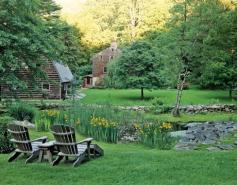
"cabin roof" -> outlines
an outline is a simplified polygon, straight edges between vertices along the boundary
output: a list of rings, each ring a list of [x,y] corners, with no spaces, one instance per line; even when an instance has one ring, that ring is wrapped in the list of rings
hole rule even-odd
[[[67,66],[60,62],[54,61],[53,60],[53,64],[60,78],[61,83],[70,82],[73,80],[73,76],[71,71],[68,66]]]

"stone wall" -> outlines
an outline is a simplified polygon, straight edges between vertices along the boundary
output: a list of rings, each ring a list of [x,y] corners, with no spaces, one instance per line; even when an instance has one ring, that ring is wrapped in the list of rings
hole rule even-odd
[[[227,104],[219,105],[215,104],[217,105],[195,105],[181,106],[180,109],[181,112],[186,113],[194,114],[199,113],[216,112],[232,112],[236,110],[237,110],[237,106],[233,104]],[[150,106],[118,106],[117,108],[121,109],[122,110],[140,111],[143,111],[148,112],[155,108],[153,108]],[[175,108],[171,106],[166,108],[167,109],[167,113],[172,111],[173,108]]]
[[[194,114],[197,113],[214,112],[232,112],[237,109],[236,105],[228,104],[230,105],[224,104],[226,105],[222,104],[224,105],[194,105],[184,106],[180,107],[181,112],[190,113]]]

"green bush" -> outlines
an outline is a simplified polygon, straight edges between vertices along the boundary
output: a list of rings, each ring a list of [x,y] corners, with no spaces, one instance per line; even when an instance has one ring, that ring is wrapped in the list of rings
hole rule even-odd
[[[11,117],[5,116],[4,117],[0,117],[0,153],[8,153],[14,150],[13,145],[10,141],[10,135],[7,131],[7,125],[12,119]]]
[[[31,105],[23,103],[14,103],[16,104],[12,104],[8,109],[8,111],[9,115],[19,121],[21,121],[28,120],[29,122],[33,122],[35,116],[37,112],[37,109]]]
[[[166,105],[165,104],[161,99],[156,97],[156,98],[153,99],[151,103],[152,103],[152,109],[154,113],[158,114],[167,113],[171,111],[171,107]]]

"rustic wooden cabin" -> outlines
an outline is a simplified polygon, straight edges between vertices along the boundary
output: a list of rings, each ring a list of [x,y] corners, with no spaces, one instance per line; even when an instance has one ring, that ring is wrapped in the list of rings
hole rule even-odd
[[[73,76],[68,66],[65,65],[60,62],[53,61],[49,61],[43,68],[46,74],[47,78],[47,80],[40,79],[36,82],[32,82],[30,78],[28,69],[24,68],[17,72],[19,77],[20,78],[24,81],[25,81],[27,85],[27,89],[23,90],[14,90],[14,93],[9,87],[9,86],[2,84],[0,87],[0,94],[3,99],[5,98],[9,98],[14,97],[25,99],[29,98],[36,99],[63,99],[67,96],[68,90],[73,80]]]

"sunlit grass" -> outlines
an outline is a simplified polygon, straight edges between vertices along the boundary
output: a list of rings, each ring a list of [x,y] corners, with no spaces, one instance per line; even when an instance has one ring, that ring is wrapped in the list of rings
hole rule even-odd
[[[140,89],[84,89],[83,92],[87,95],[81,102],[91,104],[97,103],[102,104],[107,103],[115,105],[151,105],[151,100],[156,97],[160,98],[165,104],[170,105],[174,105],[176,97],[176,90],[154,90],[150,91],[145,89],[145,100],[143,101],[140,100]],[[237,95],[233,99],[229,99],[228,95],[228,91],[218,90],[198,90],[186,90],[183,92],[182,105],[199,104],[215,104],[222,103],[233,104],[237,104]]]
[[[53,167],[46,162],[40,163],[36,162],[31,164],[25,165],[22,159],[12,163],[7,162],[8,155],[0,155],[0,185],[20,185],[24,184],[31,185],[57,185],[61,184],[74,185],[156,185],[205,185],[209,184],[222,185],[235,185],[237,180],[237,151],[219,152],[197,151],[164,151],[147,148],[141,145],[129,144],[108,144],[100,142],[96,142],[105,150],[105,156],[85,163],[74,169],[71,164],[60,164],[59,166]],[[52,134],[48,133],[36,132],[30,131],[32,138],[37,136],[48,135],[52,140]],[[83,138],[77,134],[78,140]]]

